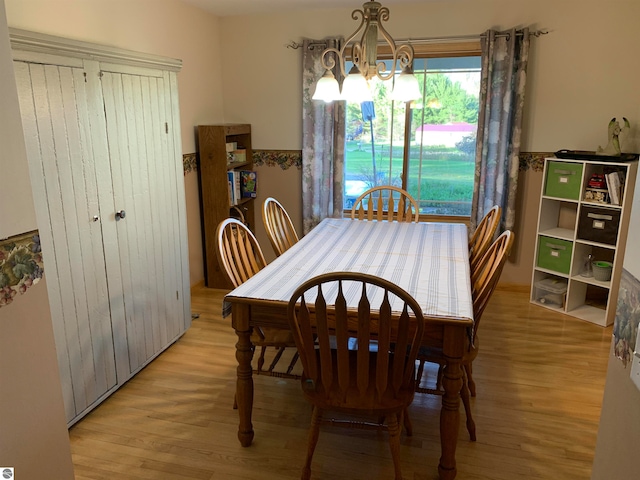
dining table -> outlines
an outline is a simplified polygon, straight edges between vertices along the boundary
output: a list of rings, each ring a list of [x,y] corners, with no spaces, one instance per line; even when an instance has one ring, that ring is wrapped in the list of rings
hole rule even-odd
[[[242,446],[250,446],[253,440],[252,410],[254,390],[251,362],[254,350],[250,339],[253,326],[288,328],[287,306],[293,292],[303,282],[322,273],[341,271],[359,272],[378,276],[399,285],[417,300],[423,311],[426,324],[421,345],[441,349],[446,360],[442,382],[444,392],[440,414],[441,455],[438,468],[440,479],[450,480],[456,477],[456,462],[455,457],[460,418],[460,392],[463,382],[461,363],[465,351],[469,346],[473,324],[473,306],[471,290],[467,227],[464,223],[366,221],[341,218],[326,218],[289,249],[244,283],[226,295],[223,310],[231,314],[231,323],[238,337],[236,356],[238,362],[236,396],[239,418],[238,438]],[[349,307],[356,307],[359,296],[355,294],[346,300]]]

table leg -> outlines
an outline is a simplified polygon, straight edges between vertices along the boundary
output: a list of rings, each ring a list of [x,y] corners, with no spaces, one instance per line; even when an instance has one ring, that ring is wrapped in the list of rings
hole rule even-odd
[[[441,480],[453,480],[457,473],[455,456],[459,431],[460,415],[459,411],[460,403],[460,391],[463,383],[461,365],[462,355],[465,343],[465,333],[464,329],[445,328],[444,354],[447,361],[444,371],[443,380],[444,395],[442,399],[442,406],[440,420],[441,452],[440,462],[438,468]]]
[[[236,358],[238,362],[237,372],[236,395],[236,399],[239,417],[239,423],[238,438],[242,446],[246,447],[250,446],[254,437],[254,433],[251,419],[252,415],[253,395],[253,389],[252,368],[251,364],[253,353],[252,344],[250,340],[251,332],[251,328],[249,325],[250,307],[248,305],[236,304],[232,304],[232,311],[233,325],[239,340],[236,345]]]

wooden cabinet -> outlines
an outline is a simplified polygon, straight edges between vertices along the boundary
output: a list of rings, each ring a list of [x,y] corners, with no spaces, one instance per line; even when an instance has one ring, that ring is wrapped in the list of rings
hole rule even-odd
[[[233,287],[219,265],[216,250],[216,230],[219,223],[230,216],[241,216],[250,229],[254,229],[254,198],[242,198],[237,201],[235,206],[231,204],[229,193],[229,180],[228,173],[232,171],[253,171],[253,158],[251,140],[251,126],[247,124],[227,124],[223,125],[198,125],[198,140],[199,166],[203,236],[203,244],[205,268],[205,283],[207,287],[229,289]],[[236,148],[244,150],[244,161],[229,162],[230,158],[227,154],[227,144],[236,143]]]
[[[531,302],[552,309],[604,326],[612,324],[615,316],[617,298],[638,165],[638,161],[624,162],[613,162],[592,160],[545,158],[544,175],[539,210],[531,292]]]
[[[158,56],[148,63],[131,51],[126,56],[127,65],[114,63],[121,51],[47,36],[14,31],[12,38],[16,78],[49,297],[63,395],[68,425],[75,423],[174,342],[190,326],[190,291],[187,249],[186,218],[177,93],[176,70],[158,69]],[[70,57],[51,54],[59,45],[66,45],[65,53],[74,52]]]

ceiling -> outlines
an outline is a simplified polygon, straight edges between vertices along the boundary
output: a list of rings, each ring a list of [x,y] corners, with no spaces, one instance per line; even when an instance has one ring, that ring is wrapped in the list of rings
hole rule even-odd
[[[298,11],[319,9],[338,8],[342,7],[355,9],[362,7],[364,0],[180,0],[199,7],[221,17],[225,16],[246,15],[283,12],[288,11]],[[381,0],[382,6],[388,6],[393,4],[425,2],[427,0]]]

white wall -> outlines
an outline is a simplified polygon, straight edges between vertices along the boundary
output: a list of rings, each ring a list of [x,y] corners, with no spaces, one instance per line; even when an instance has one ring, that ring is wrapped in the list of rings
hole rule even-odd
[[[25,159],[25,151],[22,127],[19,116],[16,120],[15,114],[19,112],[19,107],[6,25],[5,7],[1,4],[2,37],[0,45],[0,88],[2,92],[0,96],[0,135],[0,173],[0,191],[3,199],[0,203],[0,240],[15,235],[35,229],[36,222],[30,183],[28,165]],[[15,201],[19,199],[19,206]]]
[[[50,478],[62,480],[73,479],[73,469],[63,404],[45,281],[41,280],[24,294],[16,296],[11,304],[0,307],[0,450],[0,467],[15,467],[16,478],[31,480]],[[7,29],[4,0],[0,0],[0,146],[0,205],[8,206],[0,209],[0,239],[35,229],[36,224],[23,135]]]

